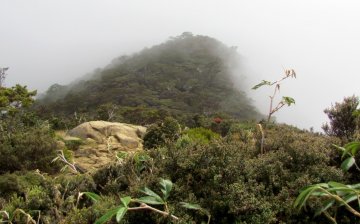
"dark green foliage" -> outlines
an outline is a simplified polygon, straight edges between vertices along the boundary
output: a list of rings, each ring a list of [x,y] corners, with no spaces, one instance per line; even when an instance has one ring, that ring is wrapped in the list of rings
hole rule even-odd
[[[283,125],[270,127],[267,139],[269,152],[258,156],[258,149],[253,145],[235,141],[214,143],[209,145],[188,145],[184,147],[168,147],[164,149],[159,149],[157,158],[154,162],[159,168],[159,176],[168,175],[175,184],[175,195],[182,201],[190,201],[198,204],[209,211],[212,216],[213,223],[262,223],[275,223],[279,222],[290,223],[296,222],[300,223],[304,220],[312,220],[313,213],[298,215],[296,211],[289,206],[295,198],[299,189],[310,183],[317,183],[323,181],[336,180],[340,181],[344,178],[341,170],[330,165],[330,158],[333,152],[330,145],[325,137],[317,137],[310,133],[299,131],[298,129]],[[278,143],[278,138],[283,140]]]
[[[144,147],[148,149],[155,148],[161,146],[162,146],[166,143],[171,142],[179,138],[181,130],[180,124],[173,118],[169,117],[167,117],[162,121],[155,124],[150,127],[144,137]]]
[[[323,126],[323,130],[329,135],[335,136],[347,140],[351,140],[354,134],[358,124],[356,123],[358,122],[357,117],[359,116],[358,111],[359,99],[354,96],[344,98],[343,102],[337,103],[329,108],[325,109],[324,111],[327,115],[330,121]]]
[[[56,178],[56,183],[60,184],[59,189],[61,193],[62,191],[63,197],[68,197],[76,195],[79,192],[91,191],[95,191],[96,186],[92,177],[86,174],[82,175],[76,175],[62,174],[64,175],[59,175],[57,179]]]
[[[65,144],[68,149],[74,151],[78,149],[79,149],[80,145],[84,144],[83,143],[83,140],[79,139],[73,139],[69,140],[65,140]]]
[[[52,86],[44,97],[38,101],[37,107],[40,112],[45,104],[47,112],[53,113],[71,115],[75,112],[87,112],[93,117],[97,116],[105,120],[109,119],[108,108],[104,110],[104,105],[117,105],[124,122],[139,124],[145,120],[138,116],[137,108],[149,108],[157,110],[166,110],[172,117],[187,116],[191,117],[197,113],[204,114],[223,112],[242,119],[258,118],[259,114],[244,93],[236,89],[231,78],[231,68],[228,61],[235,62],[238,58],[238,54],[232,49],[212,38],[204,36],[185,36],[181,35],[164,43],[142,51],[129,57],[123,57],[114,60],[112,64],[94,74],[92,78],[64,87],[57,85]],[[122,114],[122,107],[134,108],[137,114]],[[157,118],[148,114],[147,117]]]
[[[8,172],[12,172],[20,170],[33,170],[38,169],[41,171],[49,173],[53,173],[59,170],[59,163],[50,163],[56,156],[56,151],[58,147],[56,142],[53,138],[52,132],[45,127],[24,128],[19,128],[14,132],[6,134],[0,137],[0,173]]]
[[[119,109],[117,106],[117,105],[110,103],[105,103],[107,104],[100,105],[98,109],[97,110],[97,117],[99,120],[112,121],[117,121],[121,120],[121,116],[119,116]]]
[[[144,187],[155,189],[155,193],[162,195],[158,190],[159,176],[171,180],[173,184],[171,194],[167,197],[168,210],[180,218],[180,223],[200,223],[208,220],[207,214],[211,214],[211,223],[326,223],[325,219],[320,217],[313,219],[316,205],[300,213],[291,206],[302,187],[320,182],[337,181],[344,181],[343,171],[333,166],[331,158],[337,153],[331,147],[332,139],[317,135],[285,125],[269,125],[266,139],[267,145],[266,153],[259,155],[259,149],[256,141],[255,124],[247,123],[235,123],[230,128],[229,135],[222,139],[216,134],[204,128],[189,129],[179,140],[171,139],[173,133],[180,130],[177,121],[167,117],[163,122],[163,134],[169,140],[161,147],[125,156],[122,162],[99,170],[95,174],[59,175],[54,181],[33,172],[25,181],[16,174],[6,174],[0,177],[1,198],[7,198],[2,204],[8,210],[22,208],[36,218],[38,214],[30,209],[42,209],[42,224],[46,218],[54,223],[93,223],[108,211],[121,203],[119,198],[128,195],[136,199],[145,196],[138,190]],[[128,212],[123,219],[124,223],[169,223],[170,220],[159,215],[145,212]],[[94,192],[106,199],[95,202],[85,197],[78,198],[79,192]],[[201,206],[207,213],[187,209],[179,202],[188,202]],[[206,145],[195,140],[206,138]],[[160,209],[162,205],[154,205]],[[53,212],[58,210],[58,216]]]
[[[103,200],[99,200],[98,202],[94,203],[90,206],[88,206],[80,208],[70,210],[68,214],[60,221],[60,224],[78,224],[89,223],[93,224],[100,217],[108,211],[108,210],[116,205],[115,197],[103,196]],[[117,222],[111,222],[111,221],[107,223],[115,224]]]

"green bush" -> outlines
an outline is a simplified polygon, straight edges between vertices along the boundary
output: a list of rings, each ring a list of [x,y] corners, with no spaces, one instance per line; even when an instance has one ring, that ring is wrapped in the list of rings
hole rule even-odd
[[[115,197],[111,196],[103,196],[102,200],[96,201],[98,202],[93,203],[89,206],[78,208],[71,209],[66,215],[59,223],[62,224],[69,224],[69,223],[73,224],[94,223],[100,217],[110,209],[114,207],[116,204]],[[114,222],[107,222],[110,223],[116,223]]]
[[[309,223],[325,221],[320,219],[313,219],[313,212],[299,214],[290,206],[295,199],[299,190],[311,183],[333,180],[341,181],[345,179],[341,170],[333,166],[331,159],[335,152],[331,148],[331,142],[329,138],[315,135],[286,125],[275,125],[269,128],[267,139],[267,153],[260,155],[256,145],[236,140],[226,139],[203,145],[190,142],[179,147],[179,144],[158,149],[152,153],[157,168],[153,175],[160,176],[168,175],[175,184],[174,195],[174,201],[191,201],[208,210],[212,216],[212,223],[300,223],[304,220]],[[201,220],[201,215],[193,214],[192,220]]]
[[[175,119],[170,117],[166,117],[164,120],[155,124],[150,127],[144,137],[144,146],[147,150],[148,149],[154,148],[162,146],[166,143],[169,143],[179,138],[181,130],[180,124]]]
[[[329,119],[329,124],[327,123],[322,127],[326,134],[339,137],[346,141],[352,139],[355,132],[358,127],[358,120],[359,114],[358,112],[359,98],[354,96],[349,97],[345,97],[343,102],[337,103],[329,108],[324,110]]]
[[[83,140],[79,139],[73,139],[69,140],[65,140],[65,146],[70,150],[75,151],[83,144]]]
[[[49,130],[45,128],[34,128],[30,128],[18,129],[7,136],[0,139],[0,173],[11,172],[22,170],[33,170],[38,169],[41,171],[49,173],[54,173],[58,171],[60,167],[59,163],[50,163],[56,156],[58,146],[56,142],[53,138],[53,133],[49,132]]]
[[[196,142],[202,144],[209,144],[210,141],[221,138],[220,137],[220,135],[208,129],[207,129],[200,127],[199,128],[195,128],[187,130],[184,134],[186,134],[189,138],[191,141]]]

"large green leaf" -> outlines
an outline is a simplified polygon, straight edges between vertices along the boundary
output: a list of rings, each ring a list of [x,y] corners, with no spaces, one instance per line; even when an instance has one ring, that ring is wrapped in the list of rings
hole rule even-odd
[[[360,183],[356,183],[358,184],[348,185],[348,186],[353,189],[360,189]]]
[[[120,209],[124,207],[122,206],[118,206],[120,207],[117,207],[113,209],[112,209],[105,213],[105,214],[95,221],[95,224],[102,224],[108,221],[115,215],[116,215],[119,210]]]
[[[355,156],[355,155],[359,149],[360,147],[360,142],[351,142],[347,144],[344,147],[345,151],[344,149],[342,156],[342,159],[346,157],[347,156]]]
[[[151,196],[157,200],[155,201],[163,202],[163,199],[157,194],[150,189],[146,187],[145,187],[139,191],[149,196]]]
[[[122,219],[126,213],[128,209],[127,207],[122,207],[120,208],[119,208],[116,214],[116,221],[119,223]]]
[[[359,194],[354,192],[354,193],[349,194],[342,199],[347,203],[349,203],[353,201],[358,200]]]
[[[137,201],[140,202],[148,204],[156,205],[165,204],[165,202],[160,198],[155,197],[151,196],[143,196],[145,197],[138,198]]]
[[[328,185],[333,188],[337,187],[341,187],[348,188],[348,186],[344,184],[337,182],[333,181],[329,181],[331,182],[328,182]]]
[[[291,97],[285,96],[283,96],[283,102],[289,106],[293,104],[295,104],[295,100]]]
[[[342,170],[347,171],[355,164],[355,158],[353,157],[348,157],[347,159],[342,162],[341,167]]]
[[[272,83],[270,81],[262,80],[263,81],[251,88],[254,90],[255,90],[261,87],[262,86],[267,85],[271,85]]]
[[[82,194],[86,195],[86,196],[95,202],[99,201],[101,199],[100,195],[97,194],[92,192],[82,192]]]
[[[300,210],[305,204],[308,198],[314,194],[312,193],[322,192],[322,188],[328,188],[328,184],[324,183],[319,183],[321,184],[312,185],[305,188],[301,190],[301,192],[297,198],[296,199],[294,203],[294,207],[299,209]]]
[[[346,143],[345,148],[350,151],[353,156],[357,155],[356,154],[360,148],[360,142],[351,142],[347,144]]]
[[[163,199],[166,201],[169,196],[173,186],[173,184],[170,180],[164,179],[161,178],[160,182],[161,188],[161,190],[163,194]]]
[[[129,207],[128,206],[131,201],[131,197],[127,196],[125,197],[124,197],[120,199],[122,203],[125,207]]]

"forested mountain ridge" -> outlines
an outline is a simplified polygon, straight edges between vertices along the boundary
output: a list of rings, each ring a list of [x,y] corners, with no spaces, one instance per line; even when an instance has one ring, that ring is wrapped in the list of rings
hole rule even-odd
[[[76,112],[84,112],[95,111],[99,106],[110,103],[123,107],[137,108],[144,107],[167,111],[171,114],[179,114],[183,113],[190,114],[212,114],[220,112],[242,119],[250,119],[259,118],[259,114],[251,104],[245,93],[239,90],[234,86],[231,75],[232,64],[238,55],[235,49],[227,46],[212,38],[205,36],[195,36],[190,33],[184,33],[179,36],[171,39],[162,44],[151,47],[131,56],[122,56],[113,60],[111,64],[102,69],[98,69],[88,80],[78,82],[68,86],[63,86],[56,84],[50,87],[44,96],[37,103],[48,107],[50,111],[56,111],[66,115]]]

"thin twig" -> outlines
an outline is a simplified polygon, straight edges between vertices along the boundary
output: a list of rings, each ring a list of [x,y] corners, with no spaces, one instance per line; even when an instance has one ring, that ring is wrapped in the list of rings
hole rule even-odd
[[[330,215],[327,211],[324,211],[324,215],[331,221],[333,222],[331,223],[337,224],[337,222],[335,218]]]
[[[163,215],[164,216],[169,216],[173,219],[175,220],[179,220],[179,218],[178,217],[173,215],[168,212],[162,211],[152,207],[144,203],[141,203],[139,207],[136,207],[128,208],[128,211],[145,210],[150,210]]]
[[[70,166],[71,171],[73,171],[75,173],[79,173],[79,172],[74,164],[71,163],[66,159],[62,150],[58,150],[59,154],[58,155],[53,161],[54,162],[58,159],[59,159],[67,165],[68,165],[69,168]]]

